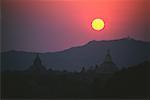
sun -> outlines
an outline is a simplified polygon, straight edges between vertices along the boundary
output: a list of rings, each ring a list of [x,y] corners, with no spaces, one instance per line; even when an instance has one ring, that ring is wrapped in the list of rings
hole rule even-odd
[[[92,28],[95,30],[99,31],[103,29],[105,25],[104,21],[102,19],[98,18],[97,18],[93,20],[92,23]]]

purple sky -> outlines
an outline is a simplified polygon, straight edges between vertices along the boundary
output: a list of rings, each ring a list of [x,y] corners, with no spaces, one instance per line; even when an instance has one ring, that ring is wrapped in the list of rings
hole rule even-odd
[[[132,37],[136,39],[145,40],[150,40],[150,25],[149,27],[150,19],[149,21],[150,15],[150,11],[148,6],[150,2],[149,0],[90,0],[86,1],[82,0],[42,0],[4,0],[2,6],[3,4],[2,22],[3,20],[2,35],[2,48],[4,51],[9,50],[13,50],[36,51],[40,52],[57,51],[63,50],[70,47],[82,45],[92,40],[106,40],[122,38],[128,36]],[[91,27],[91,21],[98,17],[102,18],[105,22],[105,26],[104,30],[100,31],[94,31]]]

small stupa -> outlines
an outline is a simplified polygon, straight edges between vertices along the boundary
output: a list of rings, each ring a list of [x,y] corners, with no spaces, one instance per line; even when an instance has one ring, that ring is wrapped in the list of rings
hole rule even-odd
[[[29,67],[28,71],[37,72],[43,72],[48,71],[46,69],[42,64],[42,62],[39,56],[39,54],[36,54],[36,56],[34,60],[32,65]]]
[[[111,73],[115,72],[119,70],[115,63],[112,61],[112,57],[111,56],[110,51],[108,48],[107,53],[103,62],[104,63],[102,63],[99,65],[98,66],[96,69],[96,72],[101,73]]]

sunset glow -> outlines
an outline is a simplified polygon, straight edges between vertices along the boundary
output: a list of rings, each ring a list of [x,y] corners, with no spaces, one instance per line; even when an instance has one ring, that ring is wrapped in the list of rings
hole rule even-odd
[[[148,9],[150,9],[148,5],[150,4],[149,0],[4,0],[3,7],[4,16],[3,20],[4,28],[3,41],[6,50],[17,49],[17,50],[38,51],[46,52],[49,51],[58,51],[63,50],[68,48],[85,44],[92,40],[110,40],[123,38],[129,36],[136,39],[141,40],[150,40],[150,36],[148,26],[149,22],[150,14]],[[104,23],[100,21],[101,24],[97,24],[97,22],[92,25],[93,18],[103,19]]]

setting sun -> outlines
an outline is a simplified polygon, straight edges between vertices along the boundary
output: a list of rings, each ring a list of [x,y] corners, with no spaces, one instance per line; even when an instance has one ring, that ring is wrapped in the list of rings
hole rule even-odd
[[[92,28],[95,30],[99,31],[103,29],[105,25],[104,21],[101,19],[97,18],[93,20],[92,23]]]

